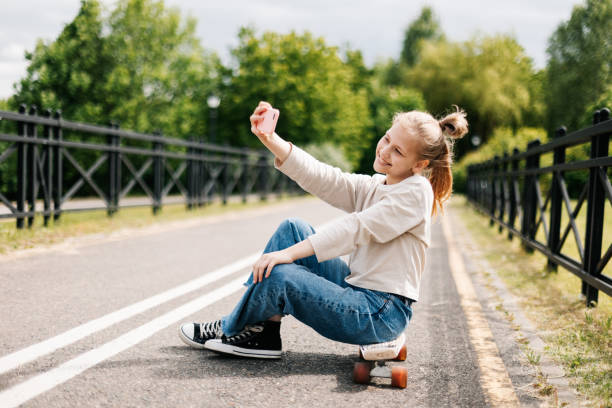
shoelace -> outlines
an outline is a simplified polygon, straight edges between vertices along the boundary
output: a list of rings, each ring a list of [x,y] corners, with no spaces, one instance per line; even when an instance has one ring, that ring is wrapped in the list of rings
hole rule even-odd
[[[255,333],[259,333],[263,331],[263,326],[256,325],[254,326],[246,326],[244,330],[238,334],[230,337],[226,337],[226,341],[229,343],[237,342],[247,338],[254,334]]]
[[[221,321],[217,319],[217,321],[200,324],[200,333],[201,337],[212,338],[220,337],[223,335],[221,327]]]

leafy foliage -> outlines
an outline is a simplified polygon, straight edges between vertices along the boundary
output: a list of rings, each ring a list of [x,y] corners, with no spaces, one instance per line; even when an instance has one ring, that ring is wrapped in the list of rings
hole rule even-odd
[[[539,123],[543,106],[540,95],[539,77],[535,75],[532,61],[513,37],[502,35],[478,37],[463,43],[440,41],[424,43],[418,63],[406,73],[406,83],[422,91],[427,103],[427,109],[438,116],[455,104],[467,111],[471,132],[486,140],[496,127],[507,126],[516,129],[526,124],[526,119],[534,123]],[[467,138],[457,143],[457,155],[462,156],[469,147]]]
[[[110,15],[105,17],[97,0],[82,0],[80,10],[73,21],[67,24],[57,39],[49,44],[39,41],[34,51],[26,56],[30,62],[26,76],[16,87],[17,92],[10,100],[14,110],[19,103],[34,104],[42,107],[62,110],[64,117],[74,120],[104,124],[112,120],[117,121],[125,128],[146,132],[158,131],[177,137],[185,137],[191,133],[203,134],[206,128],[206,97],[214,83],[214,70],[218,60],[215,54],[208,54],[201,47],[195,33],[195,19],[182,20],[177,9],[165,9],[163,1],[147,0],[120,0]]]
[[[328,141],[341,146],[353,168],[358,163],[363,151],[368,145],[368,132],[371,126],[366,89],[363,84],[368,74],[359,53],[349,53],[346,62],[341,59],[336,47],[327,46],[323,38],[315,38],[308,31],[301,34],[294,32],[284,35],[272,32],[265,32],[258,37],[253,27],[247,27],[240,30],[238,46],[232,50],[234,61],[233,67],[224,69],[225,84],[222,88],[221,104],[219,110],[222,138],[235,145],[261,146],[250,131],[249,116],[260,101],[265,100],[282,111],[275,132],[299,145]]]
[[[362,157],[357,171],[366,174],[372,174],[375,157],[376,147],[379,140],[392,125],[391,121],[395,113],[416,110],[425,110],[425,102],[422,94],[417,90],[398,85],[399,86],[386,86],[385,81],[388,75],[389,69],[393,69],[393,62],[383,63],[375,65],[369,89],[370,114],[373,120],[372,126],[369,139],[369,145]]]
[[[39,42],[27,58],[30,62],[25,76],[15,87],[16,93],[4,108],[15,110],[20,102],[61,110],[66,119],[104,124],[114,119],[124,128],[148,133],[158,130],[167,135],[181,138],[218,134],[215,141],[241,146],[262,147],[250,131],[248,117],[261,99],[270,102],[282,111],[276,132],[300,146],[324,145],[323,151],[342,151],[352,170],[371,174],[376,142],[389,126],[394,113],[416,109],[442,116],[454,103],[467,111],[471,134],[496,140],[469,157],[491,158],[486,153],[504,139],[519,144],[544,122],[549,132],[562,123],[572,129],[589,124],[594,110],[612,103],[610,80],[612,17],[612,0],[589,0],[575,8],[569,21],[562,23],[548,41],[549,65],[545,71],[538,71],[514,37],[508,35],[476,36],[465,42],[447,41],[432,8],[427,7],[406,27],[400,59],[380,62],[368,69],[359,50],[340,50],[308,32],[283,34],[268,32],[257,34],[254,27],[243,27],[238,34],[238,45],[232,50],[233,62],[225,67],[215,53],[204,51],[195,34],[195,19],[181,17],[178,9],[165,7],[163,0],[118,0],[111,11],[105,11],[98,0],[82,0],[79,11],[54,42]],[[212,128],[206,98],[213,92],[221,96],[217,126]],[[457,161],[473,149],[469,135],[454,146]],[[588,153],[584,147],[568,151],[568,157],[585,158]]]
[[[550,132],[563,124],[571,131],[591,124],[593,111],[604,106],[597,103],[610,103],[610,95],[612,56],[612,0],[586,0],[583,5],[575,6],[569,21],[560,24],[549,40],[547,52],[549,57],[546,80],[547,126]]]
[[[418,59],[423,41],[428,40],[432,40],[436,41],[444,38],[438,19],[430,7],[423,7],[420,15],[410,24],[405,33],[400,61],[410,67],[414,65]]]

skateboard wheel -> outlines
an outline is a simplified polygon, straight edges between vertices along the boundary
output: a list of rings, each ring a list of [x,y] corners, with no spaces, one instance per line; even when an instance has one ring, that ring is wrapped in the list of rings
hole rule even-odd
[[[391,373],[391,386],[399,388],[406,388],[407,384],[407,367],[401,367],[393,366]]]
[[[407,346],[404,344],[400,350],[399,354],[398,355],[395,360],[400,361],[405,361],[407,358]]]
[[[365,384],[369,383],[370,379],[370,364],[363,362],[356,362],[354,366],[353,377],[354,382],[360,384]]]

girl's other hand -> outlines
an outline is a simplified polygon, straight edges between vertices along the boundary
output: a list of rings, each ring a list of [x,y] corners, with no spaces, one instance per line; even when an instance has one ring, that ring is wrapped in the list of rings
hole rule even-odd
[[[267,278],[270,276],[271,271],[275,265],[280,264],[292,263],[293,259],[284,251],[276,251],[263,254],[260,258],[253,266],[253,283],[257,283],[262,281],[264,277]]]
[[[251,128],[252,133],[256,135],[262,142],[266,142],[270,140],[273,134],[266,134],[257,128],[258,123],[263,119],[263,114],[267,109],[272,109],[272,105],[265,101],[261,101],[257,107],[255,108],[254,113],[250,116]]]

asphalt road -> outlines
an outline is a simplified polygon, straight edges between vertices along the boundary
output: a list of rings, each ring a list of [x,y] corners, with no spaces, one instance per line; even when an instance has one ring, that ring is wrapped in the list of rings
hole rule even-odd
[[[448,263],[446,243],[440,224],[434,223],[431,246],[419,302],[414,307],[414,316],[407,330],[409,383],[405,390],[394,389],[380,380],[369,386],[352,383],[352,366],[358,359],[356,347],[327,340],[291,317],[284,318],[282,327],[283,357],[280,361],[263,361],[220,356],[207,351],[190,349],[178,339],[177,329],[181,322],[214,320],[230,311],[244,290],[239,289],[201,308],[196,307],[200,300],[250,272],[249,266],[231,269],[226,276],[169,299],[75,340],[33,360],[3,371],[0,362],[0,407],[11,392],[21,398],[25,406],[56,407],[80,406],[127,407],[268,407],[272,406],[333,407],[480,407],[489,405],[482,389],[476,353],[468,335],[467,324]],[[208,219],[193,220],[168,226],[75,241],[24,256],[0,258],[0,297],[1,301],[0,342],[1,358],[186,283],[262,251],[268,239],[284,219],[298,216],[316,227],[342,215],[340,211],[314,198],[304,198],[251,211]],[[519,389],[530,380],[516,366],[511,375],[514,386]],[[517,347],[500,347],[505,361],[516,361]],[[508,342],[509,331],[496,322],[495,338]],[[518,392],[521,405],[538,406],[539,400]],[[196,309],[179,309],[194,300]],[[94,363],[87,363],[89,355],[98,357]]]

